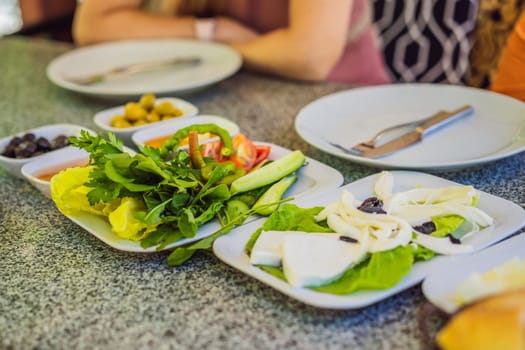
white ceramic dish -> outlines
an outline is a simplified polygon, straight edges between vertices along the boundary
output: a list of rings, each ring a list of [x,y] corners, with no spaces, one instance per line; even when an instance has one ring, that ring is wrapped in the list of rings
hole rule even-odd
[[[426,298],[435,305],[447,313],[453,313],[461,306],[453,299],[461,283],[472,273],[483,273],[507,262],[515,257],[525,260],[525,234],[521,233],[476,254],[467,256],[460,256],[449,259],[446,264],[442,264],[431,273],[425,280],[422,285],[422,289]]]
[[[113,98],[136,97],[149,92],[157,94],[175,93],[179,95],[203,88],[227,78],[232,75],[240,69],[242,62],[241,56],[234,50],[223,44],[192,40],[172,39],[158,39],[154,40],[135,40],[112,42],[74,49],[54,59],[47,68],[47,76],[55,84],[65,89],[88,95]],[[67,78],[82,77],[107,71],[119,66],[136,63],[149,62],[170,59],[179,57],[201,57],[201,64],[192,66],[174,66],[159,70],[130,75],[87,86],[76,84],[67,80]]]
[[[193,118],[181,120],[176,119],[158,126],[154,126],[134,133],[131,138],[133,143],[138,147],[144,146],[146,142],[158,138],[171,135],[177,131],[190,125],[203,124],[215,124],[228,131],[231,137],[234,137],[240,130],[239,126],[231,120],[219,116],[211,115],[198,115]],[[219,137],[215,137],[202,140],[199,141],[200,144],[210,143],[219,140]]]
[[[416,263],[410,272],[395,286],[386,290],[356,292],[346,296],[342,296],[316,292],[306,288],[293,288],[288,283],[273,276],[250,264],[248,255],[244,252],[246,244],[255,230],[261,226],[262,219],[234,229],[231,233],[216,240],[213,247],[215,254],[226,263],[291,297],[313,306],[332,309],[351,309],[364,307],[377,302],[421,282],[427,275],[452,258],[448,256],[438,256],[428,261]],[[513,203],[501,198],[480,191],[478,206],[494,218],[494,225],[483,230],[470,237],[465,238],[465,242],[474,246],[476,252],[508,236],[525,225],[525,210]],[[324,206],[339,200],[342,189],[347,189],[360,199],[365,199],[371,195],[376,176],[373,175],[336,189],[325,192],[321,195],[296,200],[293,202],[302,207]],[[439,177],[418,172],[402,171],[393,171],[395,185],[394,192],[412,189],[417,186],[434,188],[448,186],[454,183]]]
[[[296,130],[304,140],[321,150],[357,163],[382,168],[427,169],[447,169],[467,167],[507,157],[525,150],[525,103],[507,96],[484,90],[460,86],[429,84],[395,84],[386,86],[351,89],[323,97],[307,105],[298,113],[295,123]],[[439,110],[453,110],[467,104],[473,106],[474,110],[473,114],[429,135],[421,142],[389,155],[374,160],[345,153],[329,144],[329,140],[349,147],[369,139],[382,128],[404,122],[418,120],[433,114]]]
[[[9,143],[13,137],[18,136],[20,137],[29,132],[34,133],[36,137],[45,137],[50,141],[59,135],[72,136],[79,136],[81,130],[85,130],[94,135],[97,134],[92,130],[82,126],[70,124],[51,124],[20,132],[16,134],[5,137],[0,140],[0,152],[3,152],[5,148]],[[14,176],[21,178],[23,178],[21,171],[22,166],[30,162],[57,151],[55,150],[41,155],[22,159],[11,158],[6,156],[0,155],[0,165],[7,171]]]
[[[195,116],[198,112],[198,108],[194,105],[184,100],[177,98],[156,98],[156,105],[162,102],[171,102],[176,107],[181,110],[184,114],[175,118],[163,121],[126,128],[116,128],[111,126],[110,121],[116,115],[120,115],[124,114],[124,105],[111,108],[96,113],[94,117],[94,123],[100,128],[106,132],[111,131],[128,146],[134,146],[131,138],[134,133],[140,130],[143,130],[151,127],[165,125],[176,120],[184,120]]]
[[[313,159],[307,158],[307,165],[300,170],[298,180],[293,186],[287,196],[301,197],[312,194],[321,193],[339,186],[343,183],[343,176],[336,170]],[[141,247],[139,242],[122,239],[112,232],[109,224],[107,220],[100,216],[87,213],[84,213],[67,217],[107,244],[117,249],[125,251],[146,253],[156,251],[155,246],[145,249]],[[169,249],[195,241],[206,237],[212,234],[220,228],[220,224],[215,220],[201,227],[194,238],[180,240],[169,245],[164,249]],[[291,151],[274,144],[256,142],[256,144],[272,146],[272,148],[269,159],[277,159],[287,154]],[[246,221],[246,223],[258,219],[254,216]]]
[[[89,154],[85,151],[71,146],[66,147],[44,155],[36,159],[25,164],[21,169],[22,175],[36,188],[49,198],[51,198],[50,187],[50,182],[40,178],[40,176],[47,174],[55,173],[58,171],[69,167],[85,165],[89,160]]]
[[[61,170],[74,166],[79,166],[86,165],[89,160],[89,154],[85,151],[72,146],[68,146],[61,149],[43,155],[25,164],[21,169],[22,174],[32,185],[49,198],[51,198],[50,187],[50,181],[40,178],[44,175],[54,174]],[[124,150],[130,154],[134,154],[134,151],[124,146]]]

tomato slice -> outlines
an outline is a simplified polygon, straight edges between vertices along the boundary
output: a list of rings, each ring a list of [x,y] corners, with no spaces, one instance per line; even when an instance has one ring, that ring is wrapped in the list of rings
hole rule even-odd
[[[234,155],[228,158],[239,168],[244,168],[247,172],[254,166],[257,155],[257,152],[255,146],[249,138],[239,132],[233,139]]]
[[[256,145],[255,147],[256,151],[256,156],[254,164],[254,166],[258,165],[261,162],[265,160],[269,157],[271,150],[271,146],[260,145]]]
[[[202,155],[205,157],[210,157],[214,160],[218,162],[221,162],[225,160],[221,153],[221,149],[223,148],[223,144],[222,141],[215,141],[217,142],[213,142],[207,143],[202,145]]]
[[[255,165],[268,158],[271,151],[271,146],[255,146],[252,141],[243,134],[239,133],[233,139],[234,154],[228,158],[221,155],[221,150],[223,147],[222,141],[207,143],[202,145],[202,153],[204,157],[210,157],[214,160],[220,162],[228,160],[232,161],[238,168],[242,168],[247,172],[251,170]]]

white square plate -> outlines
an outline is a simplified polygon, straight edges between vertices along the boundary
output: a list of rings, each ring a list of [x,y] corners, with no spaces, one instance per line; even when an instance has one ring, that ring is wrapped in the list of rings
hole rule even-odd
[[[308,195],[321,193],[338,187],[342,184],[344,179],[338,171],[311,158],[307,158],[307,165],[302,168],[298,171],[298,180],[292,187],[287,195],[299,198]],[[141,246],[139,241],[134,241],[122,239],[112,232],[110,224],[105,217],[87,213],[80,214],[67,217],[107,244],[119,250],[134,252],[155,252],[157,247],[152,247],[145,249]],[[218,220],[214,220],[200,227],[195,237],[183,239],[166,246],[165,249],[171,249],[209,236],[221,228]],[[291,151],[280,146],[268,143],[254,142],[259,145],[270,145],[272,150],[268,159],[277,159],[291,152]],[[245,221],[245,225],[258,217],[254,216]]]
[[[351,309],[364,307],[391,296],[420,282],[433,270],[439,268],[453,257],[447,256],[437,256],[428,261],[415,263],[411,271],[396,286],[385,290],[356,292],[345,296],[322,293],[305,288],[294,288],[284,281],[277,278],[250,264],[248,256],[245,251],[246,244],[255,230],[262,225],[263,220],[258,220],[235,229],[231,233],[216,240],[213,247],[215,254],[226,263],[293,298],[316,307],[335,309]],[[486,212],[494,218],[494,224],[470,237],[465,238],[464,242],[474,246],[474,251],[478,251],[508,236],[525,225],[525,211],[519,206],[507,200],[480,191],[478,207]],[[362,200],[372,195],[376,175],[370,176],[317,196],[299,199],[292,202],[304,208],[327,205],[339,201],[342,189],[346,189]],[[418,172],[404,171],[392,171],[394,178],[394,192],[404,191],[412,189],[416,186],[435,188],[453,185],[457,184],[439,177]]]
[[[458,309],[461,305],[454,301],[454,297],[461,283],[466,280],[469,275],[476,272],[483,273],[496,267],[502,265],[515,257],[521,259],[525,259],[525,234],[523,233],[490,247],[477,254],[465,256],[459,256],[451,258],[446,264],[442,264],[431,274],[427,277],[423,283],[422,288],[424,294],[427,299],[445,312],[452,313]]]

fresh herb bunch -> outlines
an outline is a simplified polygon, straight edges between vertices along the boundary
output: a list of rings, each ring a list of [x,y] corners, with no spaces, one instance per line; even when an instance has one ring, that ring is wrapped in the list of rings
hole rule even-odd
[[[238,206],[227,203],[232,197],[229,185],[234,178],[239,175],[236,166],[231,162],[217,162],[205,156],[203,168],[192,167],[191,157],[186,151],[180,150],[172,154],[172,158],[166,162],[159,149],[151,147],[142,147],[139,153],[131,155],[124,151],[122,141],[116,138],[114,134],[108,133],[108,139],[82,131],[79,137],[73,137],[69,140],[73,146],[86,150],[90,155],[90,164],[93,168],[89,175],[89,181],[84,185],[91,188],[87,195],[90,205],[128,197],[137,198],[144,203],[146,210],[135,212],[135,218],[149,225],[156,226],[156,230],[150,233],[140,241],[144,248],[156,246],[159,251],[169,244],[184,238],[191,238],[195,236],[199,227],[217,216],[223,227],[211,236],[187,247],[179,247],[168,257],[168,265],[179,265],[191,257],[197,249],[210,249],[215,238],[229,232],[233,227],[242,223],[247,217],[255,212],[247,205],[240,210]],[[243,201],[254,200],[268,188],[264,187],[242,194]],[[240,202],[236,200],[230,203]]]

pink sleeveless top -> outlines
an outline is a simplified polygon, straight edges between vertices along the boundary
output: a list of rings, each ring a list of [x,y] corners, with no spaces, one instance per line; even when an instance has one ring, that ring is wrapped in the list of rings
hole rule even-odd
[[[381,52],[377,44],[377,35],[371,20],[371,10],[368,0],[354,0],[350,19],[347,45],[339,61],[329,74],[327,80],[332,81],[362,85],[368,85],[385,84],[389,82]],[[262,34],[288,25],[288,0],[228,0],[227,15],[253,28]]]

